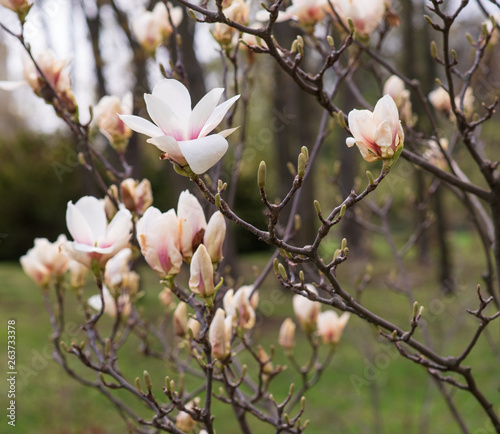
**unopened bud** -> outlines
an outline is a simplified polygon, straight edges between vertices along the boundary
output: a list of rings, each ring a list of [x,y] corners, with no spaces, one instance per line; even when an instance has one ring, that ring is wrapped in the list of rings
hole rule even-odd
[[[319,203],[319,201],[315,200],[314,201],[314,206],[317,213],[317,214],[321,214],[321,207]]]
[[[148,371],[144,370],[143,375],[144,380],[146,387],[149,393],[152,389],[152,384],[150,374],[149,375]]]
[[[345,250],[345,249],[347,246],[347,242],[346,238],[343,238],[341,244],[341,250]]]
[[[301,218],[299,214],[296,214],[294,217],[294,227],[295,231],[299,231],[301,227]]]
[[[264,189],[266,185],[266,163],[263,161],[261,161],[258,171],[258,186],[260,189]]]
[[[302,411],[305,410],[306,403],[306,399],[305,396],[302,396],[301,399],[301,409]]]
[[[333,48],[334,48],[334,40],[332,36],[330,35],[327,36],[327,41],[330,47]]]
[[[437,46],[435,41],[431,41],[430,46],[430,51],[431,55],[435,60],[438,56],[437,55]]]
[[[367,170],[366,173],[366,175],[368,179],[370,185],[373,186],[375,184],[375,180],[373,175],[371,171]]]
[[[278,265],[278,267],[279,273],[284,280],[287,280],[288,278],[286,271],[284,267],[280,262]]]
[[[347,209],[346,204],[343,204],[340,211],[339,215],[341,218],[345,215],[346,209]]]
[[[413,317],[416,317],[418,313],[419,305],[417,301],[415,301],[413,305]]]
[[[307,147],[306,146],[302,146],[301,148],[301,152],[304,154],[306,161],[306,163],[309,159],[309,152]]]
[[[139,377],[136,377],[135,380],[135,386],[137,391],[141,394],[143,394],[143,392],[141,384]]]
[[[298,176],[300,179],[304,178],[305,174],[306,159],[304,154],[302,153],[300,153],[298,159]]]

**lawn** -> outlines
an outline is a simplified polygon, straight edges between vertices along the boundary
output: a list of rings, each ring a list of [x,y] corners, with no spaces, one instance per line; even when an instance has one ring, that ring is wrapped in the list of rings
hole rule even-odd
[[[357,318],[352,316],[332,362],[317,385],[306,394],[307,399],[305,419],[312,420],[306,432],[322,434],[341,433],[455,433],[460,431],[436,385],[424,369],[403,358],[378,335],[377,331]],[[1,263],[0,267],[2,331],[0,337],[2,360],[2,372],[6,372],[6,339],[7,319],[16,319],[16,359],[18,368],[16,398],[17,411],[16,426],[11,432],[46,434],[115,434],[127,432],[125,424],[108,401],[95,390],[80,385],[66,375],[51,357],[50,324],[43,306],[40,290],[26,277],[16,263]],[[439,295],[432,273],[424,266],[410,268],[409,273],[417,300],[427,308],[424,314],[432,346],[443,355],[458,355],[475,331],[476,319],[463,313],[466,308],[476,309],[475,285],[480,281],[480,269],[457,252],[454,260],[461,282],[454,296]],[[291,297],[280,290],[274,276],[269,276],[260,292],[260,326],[254,338],[266,348],[277,343],[278,330],[283,319],[291,313]],[[406,296],[389,291],[383,281],[388,271],[382,261],[374,263],[374,280],[363,295],[364,305],[406,329],[411,315],[411,308]],[[482,337],[467,361],[473,368],[479,386],[496,408],[500,407],[498,363],[486,339]],[[132,380],[146,369],[150,372],[156,394],[160,397],[165,375],[178,379],[172,367],[159,360],[145,359],[137,349],[137,342],[131,338],[120,354],[120,369]],[[445,386],[473,433],[489,432],[485,415],[467,393]],[[161,307],[157,301],[157,295],[161,288],[154,275],[144,268],[140,270],[145,282],[145,295],[139,302],[139,307],[149,314],[161,314]],[[231,411],[225,404],[215,402],[215,425],[218,434],[239,432]],[[299,375],[290,367],[271,383],[271,391],[278,401],[286,396],[290,381],[300,385]],[[350,290],[362,267],[352,260],[340,270],[339,277]],[[304,336],[298,331],[295,355],[301,364],[307,360],[309,352]],[[245,259],[245,274],[253,264],[263,267],[262,256],[250,256]],[[276,348],[275,365],[291,365],[280,348]],[[471,244],[461,236],[456,241],[457,249],[470,250]],[[69,319],[76,305],[72,296],[68,294],[67,314]],[[2,381],[1,407],[7,407],[6,383]],[[255,432],[275,432],[259,422],[254,422]],[[149,411],[136,403],[135,410],[146,418]],[[498,334],[498,323],[490,326],[489,334],[495,338]],[[187,379],[187,387],[193,387],[197,381]],[[248,374],[255,374],[251,360]],[[79,372],[86,373],[78,364],[73,363]],[[135,402],[127,398],[129,405]]]

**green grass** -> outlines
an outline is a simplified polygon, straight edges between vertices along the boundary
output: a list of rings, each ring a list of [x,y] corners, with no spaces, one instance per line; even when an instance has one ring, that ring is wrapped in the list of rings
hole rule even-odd
[[[423,368],[404,359],[378,335],[377,331],[358,318],[352,316],[331,365],[314,388],[307,392],[306,414],[302,419],[311,421],[307,432],[315,434],[375,433],[379,423],[381,433],[453,433],[460,432],[437,388]],[[21,433],[56,434],[116,434],[126,432],[126,426],[109,402],[95,390],[82,386],[67,376],[51,357],[50,324],[43,306],[41,292],[22,272],[17,264],[0,264],[2,331],[0,335],[1,355],[6,347],[6,319],[16,319],[17,375],[17,418],[15,431]],[[433,267],[411,265],[408,272],[417,300],[427,308],[424,314],[432,346],[442,355],[458,355],[474,333],[477,322],[473,317],[464,313],[466,308],[477,309],[475,286],[480,280],[480,259],[471,262],[459,252],[473,251],[476,243],[464,233],[454,239],[456,268],[460,281],[458,292],[454,297],[446,297],[438,293]],[[389,291],[385,283],[391,264],[384,262],[383,252],[380,260],[373,260],[374,280],[362,296],[363,303],[376,313],[406,329],[411,315],[411,306],[405,296]],[[274,277],[270,275],[260,292],[261,326],[254,337],[267,349],[277,342],[279,328],[284,318],[292,314],[290,295],[282,292]],[[138,339],[131,337],[120,353],[120,368],[131,381],[146,369],[151,373],[156,395],[160,397],[165,375],[169,375],[178,381],[178,376],[173,367],[162,361],[144,358],[137,349]],[[483,336],[466,362],[473,368],[479,387],[496,408],[500,408],[498,364]],[[488,419],[468,393],[447,387],[472,433],[480,434]],[[163,311],[156,298],[161,288],[154,274],[142,268],[146,291],[138,306],[149,316],[155,317]],[[239,432],[230,407],[214,401],[215,424],[218,434]],[[273,381],[270,390],[278,401],[285,397],[290,383],[301,384],[300,376],[290,367]],[[339,271],[339,277],[351,294],[358,275],[364,273],[364,266],[350,259]],[[309,356],[309,349],[302,332],[298,330],[295,354],[300,363],[305,363]],[[253,263],[261,268],[266,261],[262,256],[246,257],[242,272],[249,277]],[[69,320],[79,318],[73,296],[68,292],[66,312]],[[151,417],[149,411],[140,404],[121,393],[121,397],[142,416]],[[280,348],[276,348],[274,365],[291,365]],[[255,432],[270,433],[275,432],[260,422],[250,421]],[[82,332],[69,330],[71,335],[64,338],[67,343],[84,340]],[[73,360],[71,365],[86,378],[95,379],[93,375]],[[255,365],[248,356],[242,355],[249,366],[249,375],[255,379]],[[490,333],[496,340],[498,333],[498,324],[491,324]],[[186,385],[189,390],[200,382],[187,377]],[[6,408],[6,393],[1,391],[0,406]],[[90,284],[86,294],[96,293]],[[104,327],[110,326],[108,318],[102,320]],[[5,355],[1,367],[6,372]],[[423,339],[420,329],[416,336]]]

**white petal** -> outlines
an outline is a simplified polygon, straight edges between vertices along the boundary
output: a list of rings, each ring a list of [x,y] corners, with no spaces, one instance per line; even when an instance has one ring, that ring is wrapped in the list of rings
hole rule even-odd
[[[390,125],[392,131],[397,130],[399,119],[399,115],[397,107],[393,99],[390,95],[386,95],[380,99],[375,106],[373,113],[373,117],[375,124],[379,124],[384,121],[388,121]]]
[[[209,133],[215,128],[216,128],[223,119],[227,112],[234,103],[241,95],[236,95],[218,106],[214,110],[200,133],[199,137],[204,137]]]
[[[128,241],[131,235],[132,223],[132,215],[128,209],[120,209],[117,213],[112,220],[107,228],[106,234],[102,244],[99,245],[99,247],[107,247],[115,244],[124,240]]]
[[[195,140],[178,142],[180,149],[183,155],[193,172],[197,174],[201,174],[207,171],[223,157],[227,150],[228,146],[227,140],[218,134],[203,137]]]
[[[193,139],[198,138],[201,131],[215,109],[224,91],[224,88],[215,88],[205,95],[194,108],[190,116],[188,128],[188,138]]]
[[[153,122],[157,124],[165,135],[171,136],[178,140],[182,140],[184,137],[184,127],[175,112],[162,100],[152,95],[146,94],[144,97],[146,102],[147,110]]]
[[[83,215],[75,205],[70,201],[67,206],[66,219],[67,226],[70,233],[74,240],[83,243],[90,245],[94,245],[94,238],[90,227],[85,219]]]
[[[236,128],[227,129],[222,131],[218,133],[217,134],[225,138],[232,134],[234,132],[238,129],[240,128],[238,127],[234,127]]]
[[[191,99],[188,89],[181,83],[174,79],[164,79],[153,88],[152,95],[158,98],[166,104],[177,116],[183,126],[186,127],[188,123],[191,112]]]
[[[163,134],[160,128],[149,121],[145,119],[138,116],[130,115],[122,115],[118,114],[121,120],[132,130],[150,137],[155,137]]]
[[[174,160],[183,167],[186,163],[184,158],[179,147],[179,143],[172,137],[163,135],[161,136],[152,138],[147,140],[147,142],[152,144],[162,151],[168,154],[170,158]]]
[[[377,126],[374,121],[372,112],[365,110],[352,110],[348,116],[348,120],[349,128],[352,134],[357,141],[362,141],[366,143],[366,144],[375,142],[373,138]]]
[[[16,90],[28,84],[26,81],[0,81],[0,89],[8,91],[11,91]]]
[[[84,196],[76,202],[75,206],[80,212],[89,226],[93,236],[94,241],[105,235],[107,225],[107,221],[104,207],[100,200],[92,196]]]
[[[381,148],[390,148],[392,144],[393,139],[393,135],[389,121],[385,120],[377,128],[375,132],[374,138],[377,145]]]

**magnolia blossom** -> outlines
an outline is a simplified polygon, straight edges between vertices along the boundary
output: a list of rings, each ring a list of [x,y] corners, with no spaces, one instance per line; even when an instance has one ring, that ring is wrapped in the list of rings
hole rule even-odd
[[[20,262],[25,273],[38,285],[43,287],[48,285],[53,277],[61,277],[66,271],[70,260],[68,256],[60,252],[61,245],[67,241],[65,235],[60,235],[54,243],[49,242],[46,238],[36,238],[34,242],[34,247],[30,249],[27,253],[20,258]]]
[[[400,115],[400,119],[410,126],[414,125],[415,119],[412,113],[412,105],[410,99],[410,91],[405,88],[405,84],[403,80],[395,75],[391,75],[384,84],[383,93],[391,96],[396,104]]]
[[[167,309],[169,309],[173,307],[175,301],[174,296],[172,292],[169,288],[165,287],[158,295],[158,297],[162,305]]]
[[[262,373],[266,376],[267,376],[272,373],[274,368],[270,358],[269,356],[262,346],[259,345],[258,348],[257,353],[257,357],[259,361],[262,365]]]
[[[140,215],[143,215],[146,210],[153,204],[153,198],[151,184],[148,179],[144,179],[140,182],[129,178],[121,182],[120,187],[120,193],[122,202],[127,209]]]
[[[277,22],[280,22],[289,20],[293,20],[305,26],[313,26],[318,22],[322,21],[329,9],[329,5],[327,0],[295,0],[292,5],[288,7],[285,11],[280,11],[278,15]],[[257,20],[264,21],[269,19],[269,13],[266,11],[259,11],[256,16]]]
[[[317,318],[317,330],[318,334],[321,338],[323,343],[328,344],[337,344],[341,337],[343,331],[348,321],[349,317],[349,312],[344,312],[340,317],[337,313],[332,310],[328,310],[319,314]]]
[[[224,296],[223,301],[224,308],[227,313],[233,317],[233,326],[237,325],[246,330],[250,330],[254,327],[256,318],[255,314],[255,310],[258,304],[258,294],[256,291],[252,296],[253,286],[249,285],[244,285],[235,294],[233,289],[229,289]]]
[[[446,114],[454,121],[454,115],[452,112],[452,107],[450,97],[448,92],[444,88],[440,87],[430,92],[428,96],[430,102],[436,110],[440,111]],[[467,117],[471,115],[473,111],[474,99],[472,88],[468,87],[465,92],[463,100],[463,109],[462,111],[460,95],[456,96],[454,101],[457,108]]]
[[[193,195],[187,189],[180,194],[178,202],[177,211],[180,239],[180,249],[185,260],[189,262],[194,252],[203,240],[207,225],[204,212],[199,202],[194,195]]]
[[[121,316],[127,317],[130,315],[132,306],[131,305],[130,298],[128,294],[123,294],[119,296],[115,299],[104,285],[102,291],[103,292],[104,308],[104,313],[114,318],[116,317],[118,312],[119,312]],[[102,303],[100,294],[92,296],[88,299],[88,305],[97,311],[101,311]]]
[[[187,412],[183,411],[179,411],[176,420],[176,424],[179,429],[183,432],[188,433],[193,431],[195,425],[195,421],[192,418]],[[191,401],[185,405],[186,409],[192,410],[194,405],[193,401]]]
[[[132,30],[137,40],[143,49],[148,52],[153,54],[160,45],[169,38],[174,31],[170,23],[169,14],[174,26],[178,26],[182,20],[183,14],[181,7],[169,7],[169,11],[163,2],[158,2],[155,6],[152,11],[144,10],[132,19]]]
[[[214,357],[219,360],[224,360],[230,355],[231,349],[232,321],[231,315],[226,316],[224,309],[218,308],[209,329],[209,341],[211,345],[213,358]]]
[[[223,10],[225,16],[232,21],[247,26],[250,7],[250,2],[242,0],[233,0],[230,5]],[[230,44],[234,35],[236,34],[236,29],[225,24],[221,23],[215,23],[215,30],[212,34],[216,40],[218,42],[223,46]]]
[[[66,220],[68,229],[74,240],[63,243],[62,248],[65,253],[73,259],[90,268],[93,260],[98,261],[99,267],[103,268],[107,261],[127,245],[131,236],[132,224],[132,216],[127,209],[119,210],[108,225],[104,208],[104,204],[95,197],[85,196],[80,199],[74,204],[70,201],[67,207]]]
[[[449,144],[447,138],[442,138],[439,140],[439,144],[434,140],[428,140],[427,142],[428,148],[423,152],[422,156],[432,164],[438,167],[442,170],[446,170],[448,167],[448,163],[441,149],[446,150]]]
[[[346,140],[347,146],[352,147],[355,143],[366,161],[371,162],[381,159],[392,159],[398,149],[403,146],[404,134],[399,117],[397,106],[394,101],[389,95],[385,95],[377,103],[373,112],[366,110],[353,110],[348,114],[349,127],[353,136]]]
[[[214,271],[211,259],[204,245],[201,243],[193,256],[190,266],[190,273],[189,286],[191,291],[204,297],[210,297],[215,291],[213,276]]]
[[[344,25],[348,25],[348,19],[350,18],[353,22],[355,30],[362,35],[368,35],[377,29],[384,16],[386,9],[386,4],[387,0],[334,0],[332,3],[337,13],[341,19]]]
[[[182,265],[182,257],[179,248],[179,227],[177,217],[173,209],[163,214],[157,208],[150,206],[143,216],[137,223],[137,238],[143,255],[150,267],[157,272],[160,277],[172,276],[178,274]]]
[[[204,173],[222,158],[228,147],[226,137],[236,129],[225,130],[217,134],[208,135],[223,119],[228,110],[239,97],[239,95],[233,97],[218,106],[218,103],[225,89],[220,88],[212,89],[192,110],[190,94],[184,85],[175,79],[164,79],[154,87],[152,94],[145,94],[145,99],[148,112],[154,124],[140,117],[131,115],[121,115],[122,120],[133,130],[149,136],[148,142],[153,144],[166,154],[166,158],[171,159],[181,166],[189,165],[192,171],[197,174]]]
[[[199,321],[192,317],[188,319],[187,324],[187,329],[191,329],[193,336],[196,338],[201,330],[201,325]]]
[[[180,302],[174,312],[173,319],[173,323],[174,331],[176,335],[182,337],[186,335],[188,329],[187,322],[188,324],[187,309],[187,304],[184,302]]]
[[[117,150],[121,152],[125,152],[129,137],[132,135],[132,130],[119,118],[118,113],[131,115],[133,102],[132,93],[128,92],[121,100],[116,96],[104,96],[93,109],[93,121],[98,127],[100,131],[109,141],[112,146]]]
[[[293,306],[294,312],[301,326],[305,331],[309,333],[313,331],[315,326],[318,315],[321,309],[321,305],[319,302],[313,301],[301,295],[298,294],[293,296]],[[307,284],[305,285],[309,292],[317,294],[317,291],[312,284]]]
[[[218,263],[223,259],[222,250],[226,232],[226,225],[224,217],[220,211],[216,211],[210,219],[206,228],[203,240],[203,244],[205,245],[213,263]]]
[[[294,339],[296,326],[295,325],[291,318],[286,318],[282,324],[280,328],[278,341],[282,348],[286,350],[292,350],[295,344]]]

